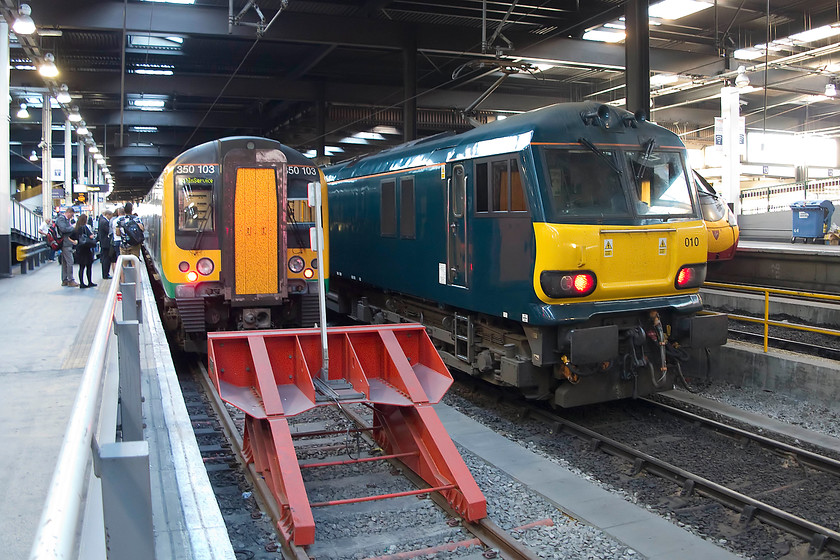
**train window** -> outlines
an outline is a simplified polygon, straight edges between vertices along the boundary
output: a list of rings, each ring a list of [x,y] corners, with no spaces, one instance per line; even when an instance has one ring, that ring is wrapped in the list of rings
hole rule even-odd
[[[381,236],[388,237],[396,237],[396,222],[397,218],[396,209],[396,183],[393,179],[381,182],[380,218],[381,232]]]
[[[414,178],[404,178],[400,180],[400,237],[404,239],[414,239],[416,236],[415,228],[416,224],[415,209],[415,203]]]
[[[476,165],[476,178],[475,182],[476,202],[476,212],[483,213],[489,211],[488,196],[488,163],[480,163]]]
[[[639,215],[674,216],[690,216],[694,214],[691,193],[684,166],[678,152],[647,152],[643,151],[626,151],[626,157],[631,174],[630,178],[634,185],[633,193],[637,211]]]
[[[203,176],[175,175],[176,189],[178,193],[178,229],[182,232],[210,232],[214,230],[213,209],[213,195],[214,177]]]
[[[518,159],[506,159],[480,163],[476,164],[476,213],[488,213],[527,212],[528,209],[521,180]]]
[[[549,183],[548,196],[548,206],[553,214],[551,218],[559,220],[578,217],[630,217],[630,212],[622,185],[620,175],[597,154],[587,150],[546,149],[543,153]],[[605,152],[606,157],[613,157],[611,152]]]

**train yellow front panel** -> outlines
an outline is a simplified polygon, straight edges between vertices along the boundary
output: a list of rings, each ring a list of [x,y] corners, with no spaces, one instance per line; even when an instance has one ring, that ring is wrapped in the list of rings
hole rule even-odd
[[[236,190],[234,202],[235,238],[235,292],[240,295],[277,293],[278,289],[277,193],[274,168],[258,169],[239,168],[236,177]]]
[[[575,299],[551,299],[542,292],[539,279],[542,270],[579,271],[587,270],[596,273],[597,289],[583,300],[594,301],[659,296],[677,293],[673,283],[681,265],[705,262],[707,244],[705,227],[701,221],[646,226],[616,226],[534,223],[537,252],[533,287],[541,300],[550,303],[569,303]]]

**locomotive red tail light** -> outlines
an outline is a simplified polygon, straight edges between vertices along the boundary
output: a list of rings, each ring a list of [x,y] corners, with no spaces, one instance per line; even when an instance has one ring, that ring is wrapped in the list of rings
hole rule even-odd
[[[582,297],[591,294],[595,289],[597,282],[595,274],[590,271],[543,271],[540,276],[540,284],[545,294],[552,298],[577,297]]]
[[[686,289],[699,287],[705,280],[706,272],[706,268],[705,264],[695,264],[693,265],[685,265],[677,273],[674,284],[677,289]]]
[[[189,282],[194,282],[198,279],[198,275],[195,271],[191,271],[187,273],[186,277]]]

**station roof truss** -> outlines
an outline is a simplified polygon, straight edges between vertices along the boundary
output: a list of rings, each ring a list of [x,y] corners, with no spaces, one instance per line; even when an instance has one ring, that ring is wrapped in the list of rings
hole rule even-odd
[[[190,146],[231,134],[272,137],[305,153],[322,149],[335,162],[403,142],[406,131],[403,107],[408,98],[416,104],[416,137],[468,129],[477,123],[563,101],[595,100],[622,106],[625,94],[624,0],[458,0],[196,0],[191,4],[136,0],[29,0],[37,30],[33,36],[10,36],[12,178],[38,177],[42,170],[26,157],[42,143],[39,97],[67,83],[72,102],[53,110],[53,129],[62,128],[67,108],[77,106],[115,178],[114,200],[137,199],[147,192],[167,162]],[[836,135],[840,130],[840,99],[826,95],[840,72],[840,18],[835,0],[793,0],[767,8],[766,0],[668,0],[666,4],[651,0],[650,45],[652,119],[680,133],[688,141],[709,139],[713,117],[720,114],[720,88],[736,78],[738,66],[744,65],[751,84],[740,95],[748,127]],[[50,52],[61,74],[46,81],[33,67]],[[0,0],[8,24],[13,24],[19,1]],[[64,134],[56,129],[52,144],[61,158]],[[28,120],[16,117],[17,106],[25,101],[31,111]],[[667,11],[690,2],[696,11],[684,15]]]

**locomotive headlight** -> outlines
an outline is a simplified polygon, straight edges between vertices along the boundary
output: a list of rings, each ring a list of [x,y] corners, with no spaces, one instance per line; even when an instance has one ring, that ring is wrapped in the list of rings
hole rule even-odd
[[[595,274],[590,271],[543,271],[540,275],[540,284],[543,292],[551,298],[582,297],[589,295],[593,292],[597,284],[597,280]]]
[[[206,276],[212,273],[214,269],[214,264],[212,260],[205,257],[198,260],[196,267],[197,271],[202,275]]]
[[[190,271],[186,276],[188,281],[190,282],[194,282],[198,279],[198,274],[194,271]]]
[[[306,268],[304,271],[304,277],[308,279],[309,279],[313,278],[314,274],[314,273],[313,269],[309,268]]]
[[[288,263],[288,267],[290,271],[294,273],[298,273],[302,272],[305,267],[305,262],[303,258],[299,256],[295,255],[289,259]]]
[[[676,289],[682,289],[697,288],[705,281],[706,273],[706,264],[694,264],[681,267],[676,276],[674,284]]]

